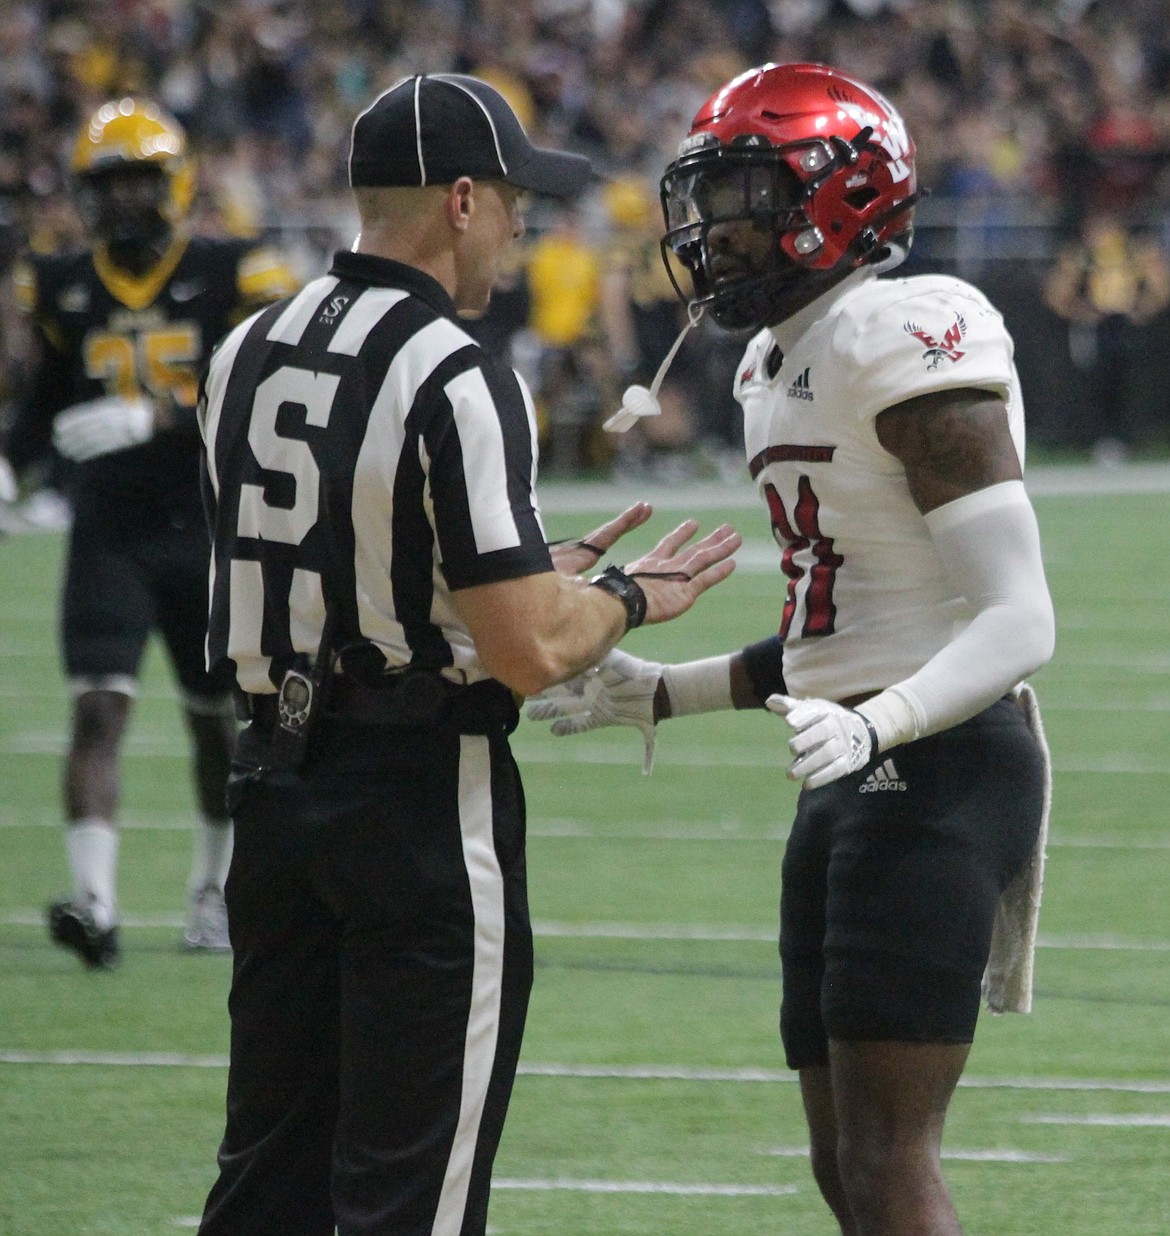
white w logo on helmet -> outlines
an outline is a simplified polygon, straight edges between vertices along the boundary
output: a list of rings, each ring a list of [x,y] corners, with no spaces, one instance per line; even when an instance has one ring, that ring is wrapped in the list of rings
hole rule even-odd
[[[847,101],[839,101],[840,109],[863,128],[867,126],[873,129],[874,138],[889,156],[889,172],[894,183],[899,183],[911,177],[911,169],[905,159],[910,150],[909,138],[903,119],[891,108],[883,115],[873,112],[858,104]]]

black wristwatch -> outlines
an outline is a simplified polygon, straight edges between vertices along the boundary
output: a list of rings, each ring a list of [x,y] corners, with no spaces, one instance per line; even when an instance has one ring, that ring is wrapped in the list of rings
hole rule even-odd
[[[641,586],[632,578],[613,565],[589,581],[591,586],[597,587],[616,597],[621,601],[626,611],[626,631],[641,625],[646,616],[647,602],[646,596]]]

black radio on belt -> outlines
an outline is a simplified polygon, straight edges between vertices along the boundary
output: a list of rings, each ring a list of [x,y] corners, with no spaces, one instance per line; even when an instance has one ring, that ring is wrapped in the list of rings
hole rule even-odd
[[[335,622],[335,608],[330,602],[330,589],[324,576],[321,581],[324,618],[315,657],[310,667],[306,669],[295,666],[286,671],[279,687],[276,702],[277,720],[272,730],[270,745],[272,763],[277,767],[293,770],[303,763],[311,730],[326,703],[327,685],[333,673],[335,651],[333,645]],[[332,549],[335,541],[330,515],[327,478],[322,476],[320,482],[320,513],[327,545]],[[308,659],[299,653],[299,665],[305,665]]]
[[[333,615],[328,606],[314,664],[308,669],[293,667],[285,672],[276,697],[276,723],[273,727],[270,742],[271,759],[274,766],[290,770],[300,767],[304,759],[310,732],[325,703],[326,685],[333,668],[332,636],[333,632]]]
[[[294,668],[287,671],[282,681],[277,697],[277,723],[272,730],[271,753],[274,764],[287,769],[295,769],[303,762],[309,734],[322,702],[322,678],[315,668],[308,673]]]

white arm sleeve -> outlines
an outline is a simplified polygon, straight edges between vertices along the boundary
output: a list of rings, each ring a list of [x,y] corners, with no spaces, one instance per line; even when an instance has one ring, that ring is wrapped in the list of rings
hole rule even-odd
[[[968,625],[914,674],[858,706],[857,710],[875,726],[880,750],[954,726],[992,704],[1052,657],[1056,623],[1044,574],[1037,522],[1021,480],[995,484],[938,507],[925,516],[933,544],[956,591],[965,597],[972,616]]]
[[[699,660],[663,666],[662,676],[671,706],[671,718],[735,708],[731,692],[730,677],[731,654]]]

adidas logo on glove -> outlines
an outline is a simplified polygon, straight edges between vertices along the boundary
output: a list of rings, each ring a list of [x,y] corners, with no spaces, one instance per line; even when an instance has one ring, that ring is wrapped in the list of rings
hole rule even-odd
[[[859,793],[866,793],[886,791],[906,791],[908,787],[906,781],[899,778],[892,759],[888,759],[869,775],[859,788]]]

